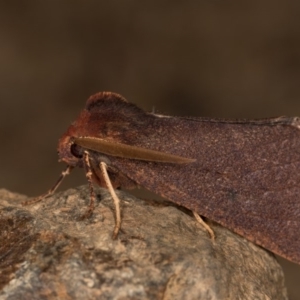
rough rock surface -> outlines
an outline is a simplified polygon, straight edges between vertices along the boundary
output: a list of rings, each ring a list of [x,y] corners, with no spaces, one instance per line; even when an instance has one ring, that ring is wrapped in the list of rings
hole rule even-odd
[[[216,235],[216,241],[212,242],[208,234],[189,213],[171,204],[160,203],[138,199],[124,192],[118,192],[122,204],[122,229],[116,241],[111,239],[114,222],[113,205],[107,190],[97,189],[99,203],[90,219],[81,220],[89,200],[89,193],[87,185],[60,193],[37,204],[23,207],[20,203],[28,198],[0,189],[0,299],[206,299],[288,299],[281,268],[272,254],[225,229],[213,223],[209,223]]]

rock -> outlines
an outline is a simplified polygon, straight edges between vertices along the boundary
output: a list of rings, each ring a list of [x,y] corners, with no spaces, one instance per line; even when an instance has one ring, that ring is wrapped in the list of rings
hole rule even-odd
[[[81,220],[89,201],[89,191],[87,185],[59,193],[34,205],[22,206],[21,202],[28,199],[24,196],[12,193],[5,190],[0,190],[1,211],[0,216],[0,299],[206,299],[288,299],[282,269],[272,254],[213,222],[208,223],[217,235],[214,243],[202,226],[187,212],[170,203],[160,203],[138,199],[125,192],[117,192],[121,200],[122,228],[117,240],[111,239],[114,223],[113,203],[107,189],[96,189],[99,201],[91,218]]]

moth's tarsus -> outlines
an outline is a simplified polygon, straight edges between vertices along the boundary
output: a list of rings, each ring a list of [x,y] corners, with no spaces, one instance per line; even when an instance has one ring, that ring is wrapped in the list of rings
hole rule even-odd
[[[120,205],[120,201],[117,195],[116,194],[114,189],[111,183],[107,170],[107,166],[105,162],[100,162],[100,169],[101,169],[104,180],[111,195],[114,202],[115,210],[115,226],[112,237],[114,238],[112,239],[116,239],[117,236],[121,227],[121,220]]]
[[[211,227],[205,222],[197,212],[193,211],[192,212],[197,222],[203,226],[210,236],[213,242],[215,241],[215,234]]]
[[[48,197],[49,197],[54,194],[54,193],[60,185],[65,177],[70,174],[70,173],[74,167],[68,165],[66,168],[61,174],[54,185],[44,194],[27,201],[22,202],[22,205],[30,205],[39,202]]]
[[[95,198],[96,198],[93,186],[92,179],[93,174],[92,169],[90,164],[90,160],[89,153],[86,149],[83,153],[84,165],[86,173],[86,177],[88,181],[89,184],[90,196],[89,206],[87,211],[83,216],[82,218],[86,218],[92,215],[93,212],[95,208]]]

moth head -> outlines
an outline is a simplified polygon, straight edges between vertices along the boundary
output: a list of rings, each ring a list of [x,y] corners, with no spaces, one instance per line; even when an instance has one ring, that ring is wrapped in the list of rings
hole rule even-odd
[[[59,141],[58,147],[57,152],[58,150],[59,162],[64,162],[68,164],[70,166],[76,167],[77,166],[82,167],[83,165],[82,161],[83,155],[83,148],[79,146],[74,143],[74,138],[71,136],[67,135],[63,135]]]

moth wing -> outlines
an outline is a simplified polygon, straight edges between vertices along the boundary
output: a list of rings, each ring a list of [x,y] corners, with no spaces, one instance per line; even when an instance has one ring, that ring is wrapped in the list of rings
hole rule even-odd
[[[185,207],[198,213],[202,216],[206,217],[243,236],[255,243],[269,249],[273,252],[295,262],[300,263],[300,226],[299,203],[300,187],[297,186],[290,189],[286,189],[267,191],[260,190],[253,195],[247,190],[242,191],[235,188],[236,183],[230,184],[223,184],[227,180],[221,173],[217,176],[211,172],[201,172],[194,169],[190,166],[167,165],[163,166],[152,163],[143,162],[139,163],[135,162],[125,163],[127,164],[117,164],[120,171],[125,174],[139,185],[177,204]],[[196,176],[197,181],[193,180]],[[259,176],[255,179],[259,180]]]
[[[149,190],[162,196],[171,201],[196,212],[240,234],[250,240],[292,261],[300,263],[300,149],[300,121],[296,118],[285,118],[256,121],[219,121],[199,119],[197,120],[159,116],[133,111],[128,119],[125,115],[112,117],[110,111],[109,120],[124,120],[126,127],[114,122],[107,124],[104,116],[98,116],[102,112],[98,107],[92,119],[103,120],[90,135],[97,138],[102,137],[102,132],[113,132],[118,140],[130,147],[122,147],[135,151],[129,155],[118,156],[111,153],[107,154],[111,166],[133,181]],[[152,150],[181,157],[194,159],[194,162],[180,164],[175,161],[168,162],[144,158],[140,160],[133,157],[147,151]],[[94,149],[101,153],[101,149]],[[113,137],[108,135],[107,140]]]

